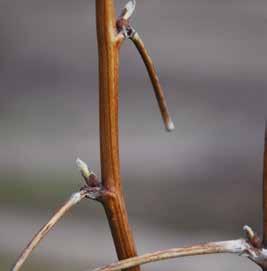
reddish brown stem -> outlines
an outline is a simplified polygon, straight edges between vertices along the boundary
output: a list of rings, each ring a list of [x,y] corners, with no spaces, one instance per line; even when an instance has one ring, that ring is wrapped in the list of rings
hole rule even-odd
[[[264,154],[263,173],[263,244],[266,249],[267,247],[267,128],[265,124],[265,135],[264,150]]]
[[[160,110],[165,127],[167,131],[173,131],[175,128],[169,112],[168,109],[165,96],[162,88],[157,74],[156,69],[150,56],[141,38],[137,32],[134,32],[130,37],[140,54],[147,69],[154,91]]]
[[[96,17],[99,60],[99,82],[100,104],[100,138],[101,160],[101,166],[102,180],[105,190],[110,192],[102,200],[109,222],[118,257],[120,260],[135,256],[137,255],[133,238],[129,224],[121,185],[119,153],[118,122],[118,90],[119,68],[119,50],[122,39],[122,37],[116,33],[114,5],[112,0],[96,0]],[[138,271],[140,267],[133,267],[131,271]]]

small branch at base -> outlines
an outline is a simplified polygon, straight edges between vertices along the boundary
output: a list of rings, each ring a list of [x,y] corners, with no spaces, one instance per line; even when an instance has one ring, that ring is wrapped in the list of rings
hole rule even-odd
[[[63,205],[61,208],[59,208],[48,222],[48,223],[41,228],[33,238],[22,252],[18,259],[14,265],[11,270],[14,271],[18,271],[36,247],[63,216],[73,207],[85,198],[89,198],[95,200],[99,199],[102,195],[103,191],[101,184],[94,173],[88,169],[88,165],[78,158],[76,161],[76,163],[86,183],[86,185],[82,187],[80,191],[73,194],[71,196]]]
[[[181,248],[176,248],[144,254],[144,255],[131,258],[114,263],[98,268],[97,268],[92,271],[116,271],[121,270],[139,265],[166,260],[168,259],[184,257],[202,255],[225,253],[237,254],[238,255],[245,256],[254,262],[265,270],[263,266],[266,266],[267,256],[267,250],[260,248],[257,243],[254,243],[255,239],[257,236],[250,227],[246,226],[245,225],[244,230],[246,233],[248,240],[241,239],[226,241],[217,242],[213,242],[202,244]]]
[[[162,251],[158,251],[153,253],[148,253],[141,256],[136,257],[121,261],[102,267],[92,270],[95,271],[113,271],[122,270],[128,268],[153,262],[161,261],[169,259],[189,256],[204,255],[208,254],[225,253],[238,253],[236,254],[244,253],[247,248],[246,240],[241,239],[239,240],[229,241],[213,243],[202,244],[189,247],[179,248],[175,248]]]
[[[27,246],[19,257],[15,264],[11,270],[14,271],[18,271],[22,266],[26,260],[30,255],[34,249],[42,240],[55,225],[69,210],[87,196],[88,193],[83,190],[81,191],[73,194],[68,201],[66,201],[62,207],[55,212],[55,213],[46,225],[43,226],[33,238]]]

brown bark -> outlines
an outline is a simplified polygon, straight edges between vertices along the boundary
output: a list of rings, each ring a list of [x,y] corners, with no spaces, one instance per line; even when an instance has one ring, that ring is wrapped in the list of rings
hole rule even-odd
[[[101,160],[101,165],[102,181],[104,188],[107,192],[103,197],[102,200],[109,222],[112,234],[118,257],[120,260],[135,256],[137,255],[133,238],[129,224],[121,184],[120,170],[119,151],[118,118],[118,90],[119,68],[119,50],[122,39],[122,37],[116,33],[116,22],[114,8],[112,0],[96,0],[96,16],[99,62],[99,82],[100,104],[100,138]],[[129,269],[133,271],[139,271],[139,266]]]
[[[140,54],[145,65],[150,79],[153,87],[154,91],[160,110],[165,127],[167,131],[173,131],[175,128],[169,112],[163,90],[160,83],[159,78],[157,74],[156,69],[152,60],[141,38],[137,32],[134,32],[130,37]]]

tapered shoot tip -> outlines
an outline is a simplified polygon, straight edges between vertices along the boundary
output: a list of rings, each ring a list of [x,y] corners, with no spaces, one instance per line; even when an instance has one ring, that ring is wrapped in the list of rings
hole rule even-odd
[[[172,120],[171,120],[167,122],[166,125],[166,131],[171,132],[175,130],[175,126]]]
[[[121,17],[123,17],[123,19],[127,20],[131,19],[130,18],[133,14],[135,10],[136,6],[136,0],[131,0],[129,1],[128,1],[123,10]]]
[[[251,227],[247,225],[246,224],[243,228],[243,229],[247,235],[249,239],[250,239],[254,238],[255,234]]]
[[[126,5],[125,7],[127,11],[127,15],[125,19],[129,19],[133,14],[135,10],[136,6],[136,0],[130,0]]]
[[[76,164],[79,169],[81,173],[85,178],[90,178],[88,177],[92,174],[91,173],[88,168],[87,164],[84,162],[79,158],[76,159]]]

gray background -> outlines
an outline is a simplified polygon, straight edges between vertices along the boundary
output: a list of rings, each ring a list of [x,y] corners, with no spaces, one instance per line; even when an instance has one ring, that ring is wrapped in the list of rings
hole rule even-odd
[[[139,253],[191,244],[202,241],[231,239],[242,236],[242,225],[248,224],[261,233],[261,190],[264,120],[267,114],[267,56],[267,2],[263,0],[164,0],[138,1],[133,24],[143,38],[157,67],[177,129],[171,134],[165,133],[152,89],[143,64],[133,45],[127,40],[121,51],[120,118],[121,163],[124,188],[131,222]],[[97,54],[95,26],[94,1],[76,0],[0,0],[0,121],[1,125],[0,154],[0,270],[7,270],[35,231],[48,219],[54,209],[73,192],[79,189],[82,182],[75,165],[76,156],[82,157],[99,175],[98,103]],[[96,203],[87,201],[73,210],[55,229],[36,251],[28,262],[25,270],[82,270],[111,262],[116,259],[109,231],[102,207]],[[245,259],[232,256],[205,256],[153,264],[144,267],[145,270],[256,270],[257,268]],[[116,1],[118,11],[126,1]]]

